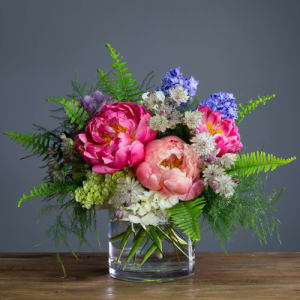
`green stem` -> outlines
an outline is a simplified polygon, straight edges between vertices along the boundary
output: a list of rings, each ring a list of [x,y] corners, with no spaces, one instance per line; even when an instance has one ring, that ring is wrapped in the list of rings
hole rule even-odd
[[[137,251],[138,249],[142,244],[144,240],[146,235],[150,228],[148,226],[146,229],[142,228],[141,227],[136,236],[135,241],[125,261],[124,267],[126,267],[134,255]]]
[[[120,248],[120,252],[118,258],[117,257],[117,262],[120,262],[120,258],[121,258],[123,252],[129,238],[132,233],[132,229],[131,225],[129,225],[126,230],[121,242]]]
[[[157,250],[157,245],[153,243],[151,247],[148,249],[143,258],[143,259],[139,264],[139,266],[142,266],[148,259],[153,253],[153,252]]]
[[[110,237],[110,242],[115,242],[121,240],[122,240],[123,237],[126,233],[126,231],[125,231],[121,233],[120,234],[115,236],[111,238]]]

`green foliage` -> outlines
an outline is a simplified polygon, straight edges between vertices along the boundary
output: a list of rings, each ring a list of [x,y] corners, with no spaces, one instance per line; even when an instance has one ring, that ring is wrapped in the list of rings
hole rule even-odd
[[[200,232],[198,223],[198,219],[203,210],[206,203],[203,197],[188,201],[182,201],[177,204],[169,209],[168,208],[168,213],[171,219],[179,229],[183,230],[183,233],[190,237],[194,241],[200,241]]]
[[[261,103],[264,105],[269,101],[274,98],[275,98],[275,94],[270,95],[265,96],[261,97],[259,95],[256,99],[252,100],[252,99],[248,102],[242,103],[244,104],[239,104],[239,110],[237,111],[238,117],[239,118],[235,120],[236,123],[240,123],[244,118],[244,117],[248,115],[255,110]]]
[[[8,135],[12,140],[16,142],[22,146],[27,150],[29,150],[34,154],[39,156],[43,156],[47,157],[47,155],[46,151],[49,146],[50,140],[48,132],[43,134],[30,132],[25,131],[24,133],[12,131],[9,132],[5,132],[2,134]]]
[[[58,211],[54,222],[47,231],[44,238],[42,242],[37,245],[38,246],[42,244],[46,241],[50,239],[53,241],[56,251],[57,259],[61,266],[64,274],[66,277],[66,270],[64,266],[63,261],[59,253],[60,249],[60,246],[65,246],[73,255],[77,260],[77,256],[68,241],[68,236],[75,235],[79,239],[80,245],[86,244],[91,247],[92,247],[88,240],[86,239],[86,235],[88,231],[95,232],[97,239],[99,248],[100,246],[99,234],[98,231],[96,217],[95,218],[96,211],[94,207],[88,210],[84,208],[79,204],[72,199],[69,199],[63,203],[55,205],[48,205],[41,211],[40,215],[44,215],[48,213],[52,213],[56,210]]]
[[[219,241],[224,250],[226,250],[225,243],[230,241],[232,234],[237,231],[239,225],[245,230],[253,231],[257,236],[261,244],[267,243],[267,239],[272,238],[274,231],[277,235],[278,242],[280,240],[278,230],[279,220],[270,213],[276,211],[274,207],[281,195],[283,191],[277,192],[275,190],[265,193],[265,185],[268,177],[261,178],[258,174],[247,177],[238,177],[239,183],[233,196],[228,199],[214,193],[212,189],[206,190],[203,194],[207,203],[202,215],[200,227],[204,230],[212,231]]]
[[[50,183],[42,183],[39,187],[33,186],[30,190],[28,194],[23,194],[18,203],[18,207],[20,207],[24,201],[30,200],[34,198],[38,198],[40,197],[51,196],[57,194],[63,193],[67,193],[76,189],[77,185],[75,184],[65,185],[65,184],[49,182]]]
[[[98,81],[97,85],[102,92],[102,93],[106,94],[110,94],[112,95],[116,92],[114,87],[115,83],[113,78],[109,76],[109,73],[106,73],[99,68],[97,69],[98,77]]]
[[[61,104],[64,108],[66,114],[70,119],[70,123],[73,124],[74,122],[78,125],[78,129],[80,129],[84,127],[87,121],[88,117],[88,115],[84,108],[83,108],[77,100],[67,100],[64,98],[57,97],[59,98],[47,98],[46,101],[49,102],[55,102]]]
[[[99,80],[103,90],[109,93],[114,95],[118,101],[129,101],[136,102],[140,100],[140,97],[143,92],[140,92],[137,83],[136,85],[136,80],[132,78],[133,74],[128,72],[129,68],[125,65],[128,63],[123,60],[119,53],[113,48],[112,48],[110,44],[106,44],[106,48],[110,51],[110,55],[114,62],[112,63],[113,73],[116,77],[114,80],[106,73],[98,69],[98,74]]]
[[[250,153],[246,153],[238,156],[234,166],[232,169],[228,170],[228,173],[233,174],[239,173],[242,176],[248,176],[255,173],[261,173],[262,171],[267,172],[270,170],[272,171],[278,167],[282,165],[288,164],[296,159],[296,157],[292,157],[287,159],[278,158],[271,154],[267,154],[264,152],[254,152]]]

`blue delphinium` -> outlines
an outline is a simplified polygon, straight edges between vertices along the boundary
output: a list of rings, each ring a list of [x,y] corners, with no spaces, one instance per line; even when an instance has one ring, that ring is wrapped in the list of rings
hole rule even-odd
[[[199,106],[207,106],[214,112],[218,112],[222,114],[222,118],[231,119],[229,120],[234,120],[238,118],[237,113],[237,106],[235,102],[235,98],[232,93],[223,92],[219,92],[213,94],[207,99],[199,103]]]
[[[168,71],[163,79],[162,78],[161,85],[161,89],[168,97],[169,95],[169,89],[181,85],[184,89],[188,90],[188,96],[192,97],[195,96],[199,82],[199,81],[195,80],[192,76],[188,78],[184,78],[183,74],[184,73],[180,72],[180,67],[179,67],[171,69],[169,72]]]

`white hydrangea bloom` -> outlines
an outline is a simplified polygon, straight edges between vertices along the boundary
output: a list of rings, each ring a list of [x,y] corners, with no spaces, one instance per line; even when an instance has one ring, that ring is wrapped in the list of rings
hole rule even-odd
[[[216,177],[221,177],[219,176],[225,175],[225,170],[217,165],[215,164],[209,164],[203,171],[204,183],[207,184],[212,185]]]
[[[237,158],[237,154],[231,153],[227,153],[222,156],[223,157],[218,158],[218,160],[221,164],[222,166],[226,168],[230,168],[233,167]]]
[[[193,130],[197,128],[198,125],[201,121],[202,116],[203,116],[202,112],[195,110],[197,111],[186,111],[184,115],[183,121],[188,127],[188,128]]]
[[[195,150],[198,155],[202,157],[215,156],[217,153],[215,140],[214,139],[210,134],[206,132],[201,132],[203,133],[199,133],[191,139],[192,146]]]
[[[175,205],[179,202],[178,196],[167,197],[155,191],[148,191],[143,188],[143,192],[139,192],[134,202],[132,200],[130,205],[126,205],[126,201],[122,200],[119,207],[115,207],[123,212],[124,216],[123,216],[122,220],[141,224],[142,226],[163,224],[167,222],[168,216],[167,209]],[[114,197],[117,195],[115,193]]]
[[[226,174],[222,175],[215,177],[213,184],[215,185],[215,192],[226,197],[227,198],[231,197],[234,194],[235,188],[237,185],[237,183],[235,183],[230,175]]]
[[[154,112],[159,111],[161,110],[161,106],[164,104],[165,100],[165,96],[163,92],[161,91],[155,91],[153,92],[147,92],[142,95],[143,103],[143,104],[149,112],[150,111]]]
[[[170,88],[169,91],[170,97],[173,101],[176,106],[178,106],[182,103],[186,103],[187,102],[189,98],[188,94],[188,90],[184,89],[183,86],[175,86],[177,87]]]
[[[166,116],[165,115],[161,115],[157,114],[157,115],[152,116],[148,122],[149,127],[153,130],[156,131],[165,132],[170,126],[170,124]]]

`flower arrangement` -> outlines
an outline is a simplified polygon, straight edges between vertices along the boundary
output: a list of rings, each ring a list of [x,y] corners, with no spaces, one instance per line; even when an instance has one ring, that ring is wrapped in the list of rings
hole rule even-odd
[[[33,154],[41,157],[48,168],[48,174],[41,186],[34,186],[28,194],[23,194],[17,205],[33,198],[45,197],[46,205],[41,215],[56,209],[58,213],[54,224],[47,233],[47,237],[53,237],[56,250],[61,241],[70,249],[67,239],[68,232],[77,235],[81,243],[88,242],[84,236],[88,230],[97,232],[96,210],[109,207],[113,212],[114,218],[128,223],[128,229],[112,239],[121,241],[121,252],[125,247],[127,242],[133,234],[133,245],[126,258],[126,265],[132,260],[145,239],[151,240],[150,248],[145,247],[142,264],[155,252],[164,256],[161,242],[164,238],[181,251],[185,246],[182,240],[187,237],[193,242],[200,241],[200,228],[212,230],[224,247],[238,225],[255,232],[261,242],[266,242],[268,236],[277,231],[278,220],[269,214],[282,192],[265,193],[263,187],[264,178],[259,175],[291,162],[296,158],[281,159],[261,151],[241,154],[242,146],[238,124],[261,104],[265,104],[276,96],[272,95],[263,97],[238,105],[233,94],[224,92],[215,93],[202,102],[196,96],[198,81],[191,77],[185,78],[179,67],[170,70],[161,81],[161,86],[155,90],[148,88],[153,74],[149,73],[140,87],[118,52],[107,44],[113,62],[111,74],[98,69],[98,82],[87,91],[86,84],[80,85],[77,80],[72,81],[73,93],[66,98],[48,98],[46,102],[54,102],[63,106],[54,113],[64,112],[66,116],[60,117],[59,127],[51,131],[34,124],[35,132],[4,132]],[[58,260],[63,266],[61,258],[57,253]]]

